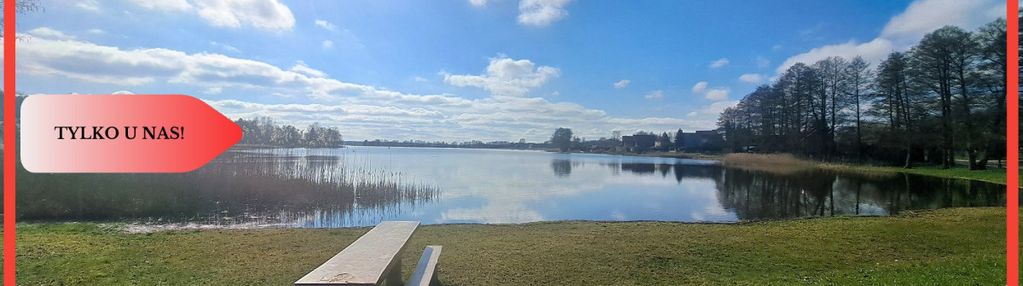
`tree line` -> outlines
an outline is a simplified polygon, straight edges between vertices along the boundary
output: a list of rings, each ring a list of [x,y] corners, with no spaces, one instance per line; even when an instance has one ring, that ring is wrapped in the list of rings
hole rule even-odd
[[[970,169],[985,169],[989,161],[1004,158],[1005,142],[1006,25],[1004,19],[998,19],[971,32],[955,26],[945,26],[924,36],[920,42],[905,52],[892,52],[874,68],[859,56],[853,58],[831,57],[810,64],[800,63],[791,66],[774,81],[748,94],[735,106],[722,111],[717,126],[724,131],[727,148],[733,151],[795,153],[822,160],[848,159],[878,161],[910,168],[915,163],[939,164],[946,168],[955,166],[957,155],[965,156]]]
[[[312,124],[303,130],[291,125],[278,125],[270,117],[262,117],[254,119],[248,120],[241,118],[234,122],[243,130],[243,137],[240,144],[259,145],[281,147],[295,147],[322,148],[339,147],[344,145],[342,134],[336,127],[325,127],[321,126],[317,123]]]
[[[656,132],[638,131],[633,133],[632,137],[645,136],[652,138],[649,142],[650,146],[639,146],[638,152],[653,150],[658,151],[673,151],[706,152],[715,153],[721,151],[720,137],[715,131],[711,130],[685,134],[681,128],[673,132],[664,131],[659,136]],[[588,140],[574,136],[570,128],[561,127],[555,130],[550,140],[544,143],[563,152],[575,150],[588,151],[613,151],[619,147],[629,147],[624,145],[622,133],[616,130],[611,132],[611,137],[601,137],[595,140]],[[701,135],[700,132],[710,132]]]

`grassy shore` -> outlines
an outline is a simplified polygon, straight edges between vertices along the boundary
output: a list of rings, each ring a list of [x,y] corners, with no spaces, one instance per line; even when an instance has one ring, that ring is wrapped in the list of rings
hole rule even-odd
[[[1004,208],[965,208],[909,213],[893,217],[844,217],[732,224],[693,224],[654,222],[560,222],[513,225],[440,225],[419,227],[404,255],[406,276],[427,243],[444,245],[439,274],[444,285],[525,285],[736,284],[799,283],[822,284],[977,284],[1004,285]],[[293,282],[363,234],[368,229],[277,229],[177,231],[142,234],[124,233],[118,225],[87,223],[31,223],[18,225],[18,281],[24,285],[55,284],[283,285]]]
[[[909,169],[898,167],[874,166],[832,163],[818,162],[799,159],[789,154],[756,154],[734,153],[723,156],[720,160],[726,166],[776,172],[795,172],[808,169],[818,169],[851,172],[876,173],[907,173],[940,177],[977,180],[1001,184],[1006,184],[1006,169],[970,170],[964,166],[960,166],[948,169],[943,169],[939,166],[916,166]]]

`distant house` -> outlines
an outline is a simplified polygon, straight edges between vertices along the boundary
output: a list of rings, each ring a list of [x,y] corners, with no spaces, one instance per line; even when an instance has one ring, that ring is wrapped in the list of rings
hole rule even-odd
[[[694,133],[683,133],[681,137],[683,141],[680,145],[681,149],[688,152],[719,152],[724,146],[724,140],[717,130],[707,130],[705,131],[697,131]]]
[[[646,151],[654,147],[657,137],[656,135],[652,135],[636,134],[638,135],[626,136],[622,136],[622,144],[624,149],[629,152],[637,152],[637,153]]]
[[[617,139],[613,139],[601,138],[602,139],[588,141],[584,140],[578,143],[578,148],[585,151],[597,153],[613,151],[620,147],[621,143]]]
[[[671,150],[674,145],[669,136],[666,133],[657,137],[655,140],[654,148],[658,150],[665,151]]]

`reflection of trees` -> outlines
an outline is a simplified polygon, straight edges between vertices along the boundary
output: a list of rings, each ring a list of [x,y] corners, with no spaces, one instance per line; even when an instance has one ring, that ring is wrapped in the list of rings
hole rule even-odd
[[[354,211],[372,210],[382,217],[401,211],[399,207],[432,200],[438,192],[435,188],[424,184],[411,182],[400,173],[381,171],[345,164],[333,156],[291,156],[287,154],[254,154],[229,152],[196,171],[180,174],[31,174],[19,168],[19,219],[98,220],[156,218],[163,220],[222,222],[227,219],[231,222],[268,221],[279,220],[283,211],[298,213],[330,210],[333,215],[350,214]]]
[[[983,182],[937,178],[903,174],[883,177],[813,171],[785,175],[771,174],[763,172],[737,169],[724,169],[724,179],[718,181],[718,199],[724,208],[734,210],[740,220],[755,220],[815,216],[846,215],[875,215],[896,214],[903,210],[948,207],[999,205],[1004,199],[1000,186]]]
[[[782,174],[751,170],[725,168],[717,165],[700,165],[624,162],[602,162],[615,174],[626,172],[638,175],[656,175],[667,176],[670,172],[681,185],[685,179],[710,179],[716,182],[717,196],[722,207],[735,212],[739,220],[755,220],[818,216],[849,215],[880,215],[895,214],[908,209],[927,209],[947,207],[988,206],[1004,204],[1004,194],[1001,186],[983,182],[901,174],[891,175],[870,175],[816,171],[806,171]]]
[[[718,196],[723,208],[734,210],[740,220],[787,217],[796,217],[812,215],[820,215],[824,210],[830,189],[830,182],[835,178],[821,176],[777,175],[734,169],[727,169],[718,189]]]
[[[571,160],[563,159],[553,159],[550,166],[555,175],[559,177],[566,177],[570,175],[572,171],[572,164]]]
[[[656,170],[656,165],[649,163],[621,163],[621,167],[622,171],[627,171],[636,174],[653,174]]]
[[[682,182],[681,181],[686,178],[691,178],[695,179],[708,178],[720,182],[722,173],[721,172],[723,168],[716,165],[688,165],[676,164],[673,169],[676,181]]]
[[[694,165],[680,164],[648,163],[633,163],[611,162],[601,163],[606,166],[611,170],[613,175],[617,175],[624,171],[639,175],[649,175],[659,173],[665,178],[669,174],[673,174],[675,179],[680,182],[684,179],[688,178],[699,179],[709,179],[720,180],[722,167],[715,165]]]
[[[657,171],[663,176],[661,177],[666,177],[669,172],[671,172],[673,166],[669,164],[657,164],[656,167]]]

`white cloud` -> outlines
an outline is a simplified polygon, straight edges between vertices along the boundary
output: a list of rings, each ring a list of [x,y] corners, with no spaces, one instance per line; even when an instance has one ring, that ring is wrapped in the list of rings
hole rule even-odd
[[[740,76],[739,79],[740,81],[753,84],[758,84],[764,81],[765,77],[763,75],[754,73],[748,73]]]
[[[716,116],[705,115],[684,118],[656,117],[622,117],[570,102],[555,102],[540,97],[498,96],[470,99],[447,94],[412,94],[337,80],[300,62],[289,68],[283,68],[264,62],[205,52],[191,53],[159,48],[139,48],[129,49],[95,44],[84,41],[39,37],[19,44],[17,68],[26,81],[22,87],[33,92],[54,93],[52,85],[38,85],[38,82],[80,83],[84,86],[99,86],[106,90],[137,89],[150,91],[170,84],[185,91],[226,98],[206,101],[230,118],[271,116],[283,123],[304,126],[315,122],[341,128],[347,137],[355,140],[375,138],[441,140],[516,140],[520,138],[542,143],[556,127],[571,127],[581,137],[598,138],[613,130],[645,130],[706,129],[715,127]],[[493,94],[521,95],[557,76],[559,72],[556,68],[535,65],[529,61],[501,57],[492,59],[484,75],[446,76],[444,81],[452,84],[458,82],[491,90]],[[292,103],[283,104],[251,102],[267,96],[291,97]]]
[[[96,28],[92,29],[90,29],[86,31],[87,33],[97,35],[101,35],[106,33],[104,30]]]
[[[327,77],[327,74],[319,70],[314,69],[305,64],[303,61],[299,61],[289,70],[291,71],[315,78],[323,78]]]
[[[416,82],[428,82],[429,80],[423,77],[419,76],[414,76],[413,79]]]
[[[112,92],[112,94],[119,95],[133,95],[134,93],[130,91],[126,90],[117,90],[119,91]]]
[[[624,79],[613,83],[613,87],[617,89],[621,89],[627,87],[631,82],[630,80]]]
[[[212,106],[233,118],[241,117],[272,116],[282,122],[299,125],[303,123],[319,122],[338,126],[344,130],[346,138],[359,139],[385,138],[390,139],[463,140],[469,139],[492,140],[514,140],[518,138],[539,142],[545,141],[556,127],[570,127],[581,137],[605,137],[610,130],[644,130],[709,129],[714,127],[716,116],[698,116],[685,119],[662,117],[628,118],[610,116],[601,110],[589,109],[574,103],[553,102],[540,98],[506,97],[493,97],[482,99],[468,100],[463,104],[446,106],[420,103],[412,105],[377,103],[333,105],[319,104],[268,104],[231,100],[208,101]]]
[[[97,12],[100,10],[98,2],[95,0],[81,0],[83,1],[79,1],[74,5],[78,8],[92,12]]]
[[[572,0],[521,0],[519,3],[519,10],[518,21],[520,24],[532,26],[546,26],[567,16],[568,12],[564,9]]]
[[[481,7],[486,6],[486,5],[488,1],[486,0],[469,0],[470,5],[474,6],[475,7]]]
[[[661,90],[655,90],[651,92],[644,96],[644,98],[649,99],[659,99],[663,98],[663,91]]]
[[[344,108],[337,106],[333,106],[321,104],[265,104],[241,101],[239,100],[207,100],[206,102],[215,107],[229,109],[265,110],[284,112],[292,111],[299,112],[344,112]]]
[[[259,29],[271,31],[278,31],[291,30],[295,22],[294,16],[289,8],[277,0],[194,0],[190,2],[186,0],[131,0],[130,2],[140,7],[148,9],[169,12],[182,12],[195,13],[209,24],[216,27],[237,28],[244,26],[249,26]]]
[[[240,53],[241,51],[237,48],[231,45],[226,44],[217,42],[216,41],[212,41],[211,40],[210,45],[217,47],[223,50],[234,53]]]
[[[337,30],[337,26],[325,20],[318,19],[313,22],[316,26],[329,31],[335,31]]]
[[[491,59],[484,75],[458,75],[444,74],[445,83],[455,86],[464,87],[469,86],[482,88],[495,95],[510,96],[524,96],[533,88],[541,86],[551,79],[557,78],[560,74],[560,69],[548,66],[537,66],[529,60],[524,59],[516,60],[501,56]]]
[[[817,61],[833,56],[843,57],[849,59],[860,55],[866,62],[875,63],[879,62],[891,52],[895,50],[890,40],[882,38],[876,38],[870,42],[864,43],[859,43],[852,41],[842,44],[828,45],[812,49],[806,52],[790,57],[784,61],[782,65],[775,70],[779,75],[796,63],[802,63],[811,64]]]
[[[720,88],[716,88],[714,89],[708,90],[705,96],[706,99],[714,101],[720,101],[727,100],[729,95],[729,91],[728,89]]]
[[[709,67],[713,69],[717,69],[726,66],[730,63],[729,59],[725,58],[720,58],[710,63]]]
[[[187,0],[131,0],[129,1],[141,7],[148,9],[166,11],[188,11],[193,8],[191,4],[189,4]]]
[[[323,40],[321,43],[321,48],[325,50],[333,49],[334,47],[334,42],[330,40]]]
[[[244,25],[250,26],[260,29],[273,31],[290,30],[294,25],[295,19],[289,8],[276,0],[195,0],[198,15],[213,26],[219,27],[238,28]]]
[[[695,84],[691,89],[693,93],[699,94],[703,94],[705,98],[714,101],[718,101],[727,100],[730,90],[726,88],[718,88],[708,89],[709,85],[707,81],[700,81]]]
[[[33,36],[47,38],[52,39],[67,40],[74,39],[75,37],[53,29],[46,27],[39,27],[28,31],[27,33]]]
[[[30,40],[18,45],[18,69],[26,74],[60,76],[88,82],[122,85],[137,85],[154,81],[154,75],[166,76],[182,69],[182,63],[176,61],[183,57],[184,53],[163,49],[148,49],[124,51],[111,47],[71,40],[66,40],[59,37],[39,36]]]
[[[702,107],[695,111],[693,111],[687,114],[687,117],[692,118],[697,118],[701,117],[706,118],[709,120],[716,120],[719,115],[727,108],[737,105],[740,101],[732,101],[726,100],[724,101],[717,101],[710,104]]]
[[[1005,1],[991,0],[973,0],[969,1],[953,0],[921,0],[911,3],[905,11],[889,20],[882,31],[880,37],[892,40],[900,48],[914,44],[926,34],[942,26],[951,25],[959,26],[968,29],[976,28],[999,17],[1004,17],[1005,9]]]
[[[697,82],[692,88],[692,92],[697,93],[701,93],[705,92],[707,87],[708,87],[708,82],[704,81],[699,81],[701,82]]]
[[[124,86],[135,86],[157,82],[192,85],[202,88],[215,87],[265,88],[275,91],[309,95],[315,97],[329,97],[347,92],[378,92],[372,88],[324,79],[325,74],[300,63],[288,70],[283,70],[267,63],[230,57],[212,53],[187,54],[179,51],[157,48],[128,50],[75,40],[65,40],[41,36],[18,45],[19,58],[18,67],[27,75],[66,78],[86,82]]]
[[[796,63],[802,62],[809,64],[833,56],[849,58],[860,56],[869,63],[876,64],[885,58],[889,52],[906,50],[921,39],[924,35],[943,26],[952,25],[971,30],[991,21],[1003,15],[1005,7],[1004,1],[992,0],[963,1],[959,0],[917,0],[909,5],[906,10],[890,19],[879,36],[867,42],[861,42],[853,40],[844,43],[821,46],[788,58],[775,71],[780,74]]]

